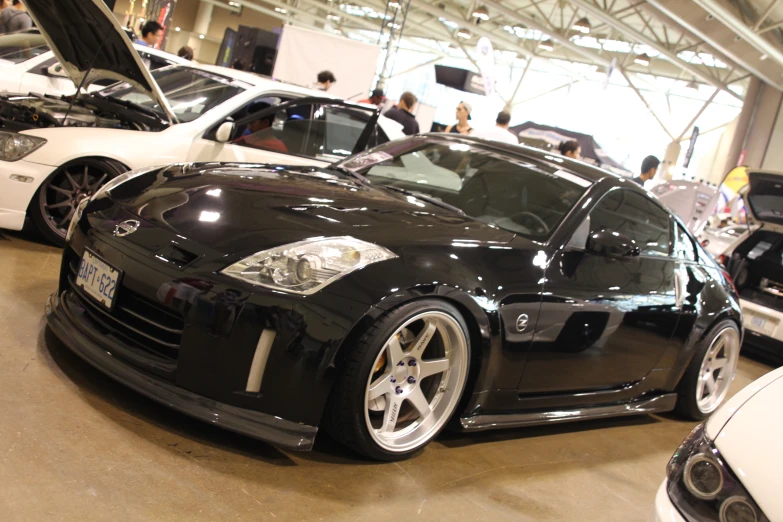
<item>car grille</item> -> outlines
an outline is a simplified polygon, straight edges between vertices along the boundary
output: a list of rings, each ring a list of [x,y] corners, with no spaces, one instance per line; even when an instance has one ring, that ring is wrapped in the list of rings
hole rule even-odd
[[[117,299],[114,309],[110,311],[85,294],[82,289],[74,283],[78,269],[79,259],[73,251],[69,251],[68,265],[69,269],[68,280],[71,295],[85,311],[89,318],[108,335],[112,335],[129,348],[153,356],[163,362],[175,362],[178,355],[185,324],[184,317],[144,298],[122,285],[118,288]]]

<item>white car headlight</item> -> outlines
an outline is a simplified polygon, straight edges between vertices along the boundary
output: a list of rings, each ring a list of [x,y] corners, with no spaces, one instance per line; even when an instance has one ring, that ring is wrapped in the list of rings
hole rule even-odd
[[[75,210],[70,222],[66,235],[66,243],[69,243],[77,225],[82,216],[84,210],[90,201],[90,198],[85,198],[80,201]]]
[[[341,237],[315,238],[263,251],[248,257],[222,270],[221,273],[253,284],[277,290],[303,295],[311,295],[351,272],[373,263],[395,258],[395,254],[382,247],[346,236]]]
[[[117,176],[99,188],[93,195],[91,199],[95,199],[115,188],[121,184],[129,180],[151,171],[162,168],[164,167],[159,165],[160,166],[144,167],[126,172]]]
[[[19,160],[28,155],[45,144],[47,140],[39,137],[11,132],[0,131],[0,160],[10,162]]]

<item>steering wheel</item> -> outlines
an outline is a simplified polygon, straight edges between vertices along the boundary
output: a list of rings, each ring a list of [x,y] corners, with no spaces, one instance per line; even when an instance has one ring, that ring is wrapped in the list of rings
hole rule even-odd
[[[550,229],[548,225],[537,215],[527,211],[522,211],[511,215],[508,219],[514,222],[517,222],[516,218],[519,216],[525,216],[532,219],[537,222],[541,229],[543,229],[543,233],[548,233]]]

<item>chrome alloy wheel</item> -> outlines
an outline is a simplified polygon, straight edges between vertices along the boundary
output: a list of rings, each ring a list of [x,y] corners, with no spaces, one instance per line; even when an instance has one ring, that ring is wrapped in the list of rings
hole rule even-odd
[[[735,374],[739,356],[740,346],[740,340],[738,332],[733,328],[725,328],[717,334],[706,352],[700,368],[698,383],[696,389],[696,400],[699,410],[703,413],[711,413],[722,403],[726,396]]]
[[[412,450],[428,442],[446,423],[455,409],[466,381],[468,362],[468,343],[462,328],[455,318],[445,312],[429,311],[412,317],[396,330],[386,342],[373,363],[373,370],[367,381],[364,405],[367,428],[374,441],[385,450],[392,452],[404,452]]]
[[[57,235],[64,237],[71,219],[81,201],[92,196],[109,178],[109,174],[92,165],[75,164],[68,166],[64,166],[49,179],[39,194],[39,208],[46,221],[46,225]]]

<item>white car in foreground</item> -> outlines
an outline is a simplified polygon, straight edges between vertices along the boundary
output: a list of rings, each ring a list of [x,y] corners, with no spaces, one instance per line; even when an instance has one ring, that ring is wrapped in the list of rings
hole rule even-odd
[[[779,493],[783,481],[783,447],[781,440],[783,429],[783,367],[762,377],[739,392],[715,412],[705,424],[701,424],[692,431],[672,457],[667,467],[667,478],[660,487],[656,496],[653,520],[657,522],[703,522],[707,521],[734,522],[774,522],[783,520],[783,496]]]
[[[181,162],[247,162],[321,167],[377,144],[403,136],[402,126],[379,115],[378,108],[340,100],[328,94],[225,68],[200,65],[174,65],[150,72],[102,0],[25,0],[26,8],[73,84],[87,86],[103,80],[122,82],[96,92],[84,92],[69,98],[38,95],[0,95],[0,228],[21,229],[28,214],[45,237],[54,243],[63,244],[69,222],[79,203],[122,172],[143,167]]]
[[[73,95],[76,91],[76,86],[64,71],[42,35],[37,31],[31,31],[0,35],[0,92],[21,93],[33,92],[41,94],[60,95]],[[181,64],[188,65],[189,61],[172,54],[154,48],[133,44],[147,69],[154,70],[168,65]],[[94,83],[94,87],[100,87]]]

